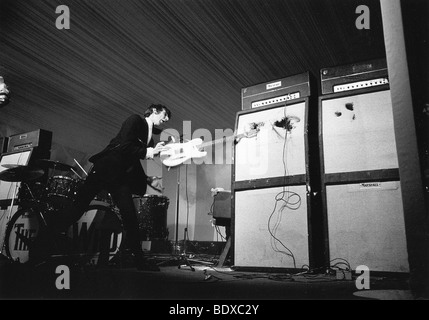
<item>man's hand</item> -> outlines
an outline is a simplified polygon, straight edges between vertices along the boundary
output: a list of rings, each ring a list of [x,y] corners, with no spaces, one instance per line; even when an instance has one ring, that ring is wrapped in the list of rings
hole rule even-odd
[[[163,192],[164,188],[162,185],[162,177],[152,176],[148,176],[147,179],[147,184],[152,188],[157,191],[161,193]]]
[[[166,150],[165,143],[166,142],[161,142],[157,143],[157,144],[153,150],[154,157],[156,155],[159,155],[159,153]]]

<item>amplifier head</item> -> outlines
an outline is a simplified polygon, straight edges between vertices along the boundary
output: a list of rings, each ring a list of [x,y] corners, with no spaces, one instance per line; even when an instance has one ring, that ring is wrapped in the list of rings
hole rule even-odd
[[[38,147],[38,148],[46,150],[50,150],[52,142],[52,132],[46,130],[38,129],[40,130],[13,135],[9,137],[7,152],[16,152],[34,148]]]
[[[251,86],[241,90],[242,102],[242,110],[247,110],[261,107],[274,106],[292,100],[310,96],[310,83],[314,81],[309,72],[304,72],[306,73],[299,74],[284,78],[272,81]]]
[[[327,94],[362,89],[377,86],[386,85],[389,83],[387,65],[386,59],[375,59],[375,60],[328,68],[323,68],[320,70],[321,88],[322,94]]]

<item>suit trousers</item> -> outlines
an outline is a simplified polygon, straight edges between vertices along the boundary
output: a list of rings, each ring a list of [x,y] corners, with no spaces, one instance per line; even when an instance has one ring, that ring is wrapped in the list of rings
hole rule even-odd
[[[128,183],[122,179],[117,179],[120,181],[108,181],[102,170],[98,171],[94,166],[77,192],[75,200],[71,206],[64,209],[61,214],[61,221],[55,221],[54,226],[58,231],[63,232],[67,230],[71,225],[78,221],[87,210],[92,200],[102,191],[106,191],[110,193],[114,203],[118,208],[121,216],[127,242],[132,253],[137,254],[142,253],[140,235],[136,210],[131,189]]]

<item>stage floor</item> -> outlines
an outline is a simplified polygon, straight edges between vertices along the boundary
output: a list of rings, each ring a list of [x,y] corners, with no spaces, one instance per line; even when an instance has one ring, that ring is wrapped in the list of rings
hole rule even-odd
[[[357,290],[354,274],[351,280],[338,280],[335,275],[323,274],[296,274],[284,272],[254,272],[235,270],[227,265],[216,267],[216,260],[207,256],[190,259],[194,272],[175,255],[154,255],[150,257],[160,266],[160,271],[139,271],[127,263],[117,264],[101,269],[88,265],[75,264],[67,260],[53,260],[38,266],[12,263],[2,257],[0,265],[0,299],[5,300],[27,299],[36,300],[50,299],[59,300],[165,300],[170,302],[186,300],[190,301],[261,300],[356,300],[360,299],[403,300],[411,299],[407,276],[370,276],[370,290]],[[66,281],[64,269],[57,269],[59,266],[67,266],[68,276]]]

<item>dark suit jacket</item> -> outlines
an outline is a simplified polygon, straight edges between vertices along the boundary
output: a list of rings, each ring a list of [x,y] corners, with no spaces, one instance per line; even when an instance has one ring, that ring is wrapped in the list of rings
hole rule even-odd
[[[97,172],[98,176],[106,183],[109,188],[119,184],[129,184],[134,194],[142,195],[146,192],[147,184],[147,177],[140,163],[140,159],[145,159],[148,146],[152,147],[154,143],[152,138],[149,144],[147,143],[149,127],[145,119],[139,115],[135,114],[127,118],[123,123],[118,133],[102,151],[96,154],[88,160],[94,164],[93,170]]]

